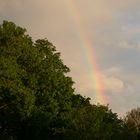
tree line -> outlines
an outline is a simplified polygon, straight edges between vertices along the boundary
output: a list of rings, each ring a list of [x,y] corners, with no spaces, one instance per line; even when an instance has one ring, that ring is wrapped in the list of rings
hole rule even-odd
[[[39,39],[35,41],[28,35],[25,29],[14,24],[13,22],[4,21],[0,26],[0,139],[3,140],[70,140],[140,140],[140,108],[134,109],[127,113],[125,117],[122,119],[118,117],[117,113],[113,113],[111,109],[107,106],[98,104],[99,105],[91,104],[90,99],[75,93],[73,86],[74,83],[71,77],[67,76],[67,74],[70,70],[63,62],[60,57],[60,53],[57,51],[55,46],[46,39]]]

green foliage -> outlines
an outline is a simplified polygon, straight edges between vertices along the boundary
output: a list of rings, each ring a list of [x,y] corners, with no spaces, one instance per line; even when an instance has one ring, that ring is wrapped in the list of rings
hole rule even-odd
[[[70,120],[68,129],[66,135],[67,135],[67,139],[72,137],[73,140],[79,139],[82,140],[104,140],[116,140],[119,138],[121,139],[122,121],[117,118],[117,115],[110,110],[109,110],[107,106],[98,105],[100,106],[92,105],[88,105],[80,108],[77,110],[75,107],[69,116],[71,117]]]
[[[33,93],[35,91],[25,85],[23,81],[23,78],[27,76],[27,74],[26,70],[22,68],[22,66],[18,61],[19,57],[24,54],[25,55],[24,51],[22,54],[22,50],[26,49],[30,50],[31,43],[32,43],[30,38],[26,35],[24,35],[25,31],[26,30],[15,26],[14,23],[4,21],[2,25],[0,27],[0,123],[2,134],[6,135],[8,134],[13,135],[16,131],[19,125],[20,121],[31,115],[35,100]]]
[[[33,42],[31,37],[26,33],[26,29],[16,26],[13,22],[4,21],[2,25],[0,25],[0,140],[26,140],[30,139],[37,140],[122,140],[126,139],[135,140],[139,139],[140,124],[139,120],[140,116],[139,109],[130,111],[124,120],[119,119],[116,113],[113,113],[108,106],[90,104],[90,98],[86,98],[80,95],[74,94],[73,83],[72,78],[66,75],[70,70],[63,62],[60,58],[60,53],[56,51],[56,47],[46,39],[39,39]]]
[[[29,35],[26,34],[26,30],[22,28],[17,26],[11,22],[4,21],[0,28],[0,115],[1,137],[4,137],[6,135],[10,135],[10,137],[14,137],[18,135],[16,133],[20,130],[21,132],[23,128],[26,129],[26,126],[35,127],[36,132],[38,131],[37,127],[42,127],[42,125],[47,124],[44,126],[48,129],[50,124],[57,115],[61,115],[62,112],[70,109],[70,98],[74,91],[72,87],[73,83],[72,79],[64,74],[69,72],[69,68],[65,66],[60,58],[60,53],[56,52],[55,47],[46,39],[38,40],[34,43]]]

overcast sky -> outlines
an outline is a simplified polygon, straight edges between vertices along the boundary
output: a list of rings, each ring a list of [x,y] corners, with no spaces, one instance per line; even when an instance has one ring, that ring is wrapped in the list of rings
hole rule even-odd
[[[91,45],[96,56],[96,57],[102,79],[101,79],[105,87],[105,95],[110,107],[115,112],[121,115],[128,111],[132,108],[140,106],[140,8],[140,0],[67,0],[0,0],[0,24],[4,20],[9,20],[15,22],[16,24],[26,28],[29,34],[35,39],[42,38],[46,38],[56,46],[57,50],[61,52],[62,56],[61,57],[66,65],[71,68],[70,76],[72,76],[75,83],[76,92],[91,98],[93,102],[98,102],[96,98],[93,80],[91,78],[94,72],[89,69],[87,59],[87,53],[83,51],[81,45],[84,40],[81,40],[80,36],[84,36],[88,38],[88,41]]]

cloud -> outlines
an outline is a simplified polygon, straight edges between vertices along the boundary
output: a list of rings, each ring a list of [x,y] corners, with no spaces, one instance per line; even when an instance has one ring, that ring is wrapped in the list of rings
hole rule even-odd
[[[105,73],[103,74],[100,73],[100,77],[98,77],[103,83],[107,96],[110,94],[108,93],[114,93],[114,94],[118,93],[122,93],[127,89],[129,88],[130,90],[129,84],[117,76],[118,74],[119,76],[120,69],[116,67],[113,67],[109,69],[106,71],[106,75]],[[87,73],[83,71],[79,71],[79,73],[77,75],[77,79],[76,77],[76,76],[74,76],[76,79],[75,79],[76,83],[76,90],[86,95],[92,95],[93,97],[93,93],[94,93],[99,89],[95,89],[98,88],[94,86],[97,84],[97,85],[100,83],[95,83],[93,77],[94,79],[93,74],[93,72],[89,73]],[[74,75],[73,73],[72,75]]]
[[[132,48],[133,46],[128,43],[129,42],[123,41],[121,42],[120,42],[118,46],[121,48]]]
[[[108,74],[113,74],[120,73],[121,72],[121,68],[117,66],[113,66],[109,68],[104,72]]]
[[[113,93],[113,92],[116,93],[120,93],[125,89],[126,89],[125,83],[124,80],[123,81],[120,77],[119,79],[120,76],[121,78],[122,68],[117,66],[113,66],[109,68],[105,70],[104,69],[104,74],[102,75],[103,81],[104,84],[107,92],[110,93],[110,92]]]
[[[104,81],[103,79],[104,83],[104,84],[106,88],[106,89],[108,92],[112,92],[113,94],[113,92],[116,93],[120,93],[125,89],[125,85],[124,81],[114,76],[104,76]]]
[[[136,40],[134,41],[136,42],[131,43],[128,41],[130,40],[126,41],[123,41],[119,42],[118,47],[124,49],[131,49],[135,50],[140,51],[140,42]]]
[[[138,84],[138,80],[136,83],[136,81],[134,82],[131,81],[133,81],[132,78],[133,77],[135,76],[133,75],[134,76],[129,76],[125,73],[130,73],[125,71],[127,70],[123,69],[125,68],[121,66],[122,67],[117,66],[113,66],[111,67],[110,67],[105,70],[104,71],[102,76],[104,84],[106,90],[106,94],[107,93],[111,94],[110,93],[114,94],[118,93],[125,94],[128,92],[132,92],[134,91],[134,87],[137,82]]]

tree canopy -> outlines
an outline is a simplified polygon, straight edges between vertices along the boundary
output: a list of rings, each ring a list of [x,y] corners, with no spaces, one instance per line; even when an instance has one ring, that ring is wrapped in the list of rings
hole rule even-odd
[[[70,70],[63,62],[58,51],[57,51],[55,46],[46,39],[39,39],[35,41],[28,35],[25,29],[14,24],[13,22],[4,21],[0,26],[0,140],[26,140],[30,139],[39,140],[85,140],[122,140],[131,138],[131,140],[136,140],[140,137],[136,137],[135,134],[139,134],[139,126],[134,119],[139,120],[140,115],[136,116],[139,110],[130,112],[124,120],[118,118],[118,115],[111,110],[108,106],[91,104],[90,99],[75,93],[73,86],[74,83],[71,77],[67,76],[67,74]]]

